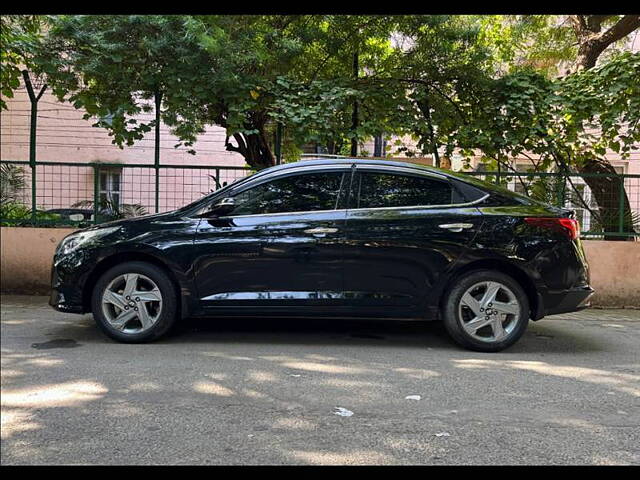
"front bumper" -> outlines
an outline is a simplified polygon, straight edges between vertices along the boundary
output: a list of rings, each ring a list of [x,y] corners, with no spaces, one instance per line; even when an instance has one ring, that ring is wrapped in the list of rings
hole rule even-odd
[[[64,295],[64,293],[54,288],[52,288],[50,296],[49,303],[53,308],[59,311],[67,313],[76,313],[80,314],[85,313],[83,306],[73,303],[69,303]]]
[[[59,311],[67,313],[85,313],[86,311],[83,300],[83,287],[89,275],[91,262],[83,262],[83,258],[78,258],[74,255],[69,255],[62,258],[55,258],[51,270],[51,289],[49,301],[49,305]]]

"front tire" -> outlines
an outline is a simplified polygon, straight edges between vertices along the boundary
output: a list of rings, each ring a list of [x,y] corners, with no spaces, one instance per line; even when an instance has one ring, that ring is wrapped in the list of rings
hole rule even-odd
[[[168,276],[161,268],[147,262],[125,262],[111,268],[100,277],[93,289],[91,304],[95,321],[104,333],[114,340],[126,343],[141,343],[153,341],[165,334],[177,319],[177,296],[174,286]]]
[[[527,327],[530,315],[528,298],[521,286],[511,277],[498,271],[486,270],[479,270],[468,273],[457,279],[446,295],[441,309],[445,328],[457,344],[471,350],[485,352],[495,352],[503,350],[514,344],[523,334]]]

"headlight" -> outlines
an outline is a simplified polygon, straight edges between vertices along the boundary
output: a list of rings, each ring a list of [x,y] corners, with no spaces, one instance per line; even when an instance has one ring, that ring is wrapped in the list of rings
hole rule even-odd
[[[76,233],[68,236],[60,243],[56,251],[56,254],[66,255],[72,252],[82,245],[85,245],[97,239],[114,232],[121,227],[109,227],[99,229]]]

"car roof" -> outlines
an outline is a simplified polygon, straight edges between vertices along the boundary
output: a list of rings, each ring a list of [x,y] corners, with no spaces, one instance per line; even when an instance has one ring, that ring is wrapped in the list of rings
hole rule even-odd
[[[343,157],[332,159],[328,159],[320,157],[307,157],[299,162],[287,163],[268,168],[261,171],[258,173],[270,173],[278,171],[282,171],[303,166],[343,166],[348,167],[354,164],[358,165],[399,167],[410,168],[427,173],[432,173],[440,175],[450,176],[448,171],[433,167],[426,166],[408,162],[403,162],[395,160],[379,160],[363,158]]]

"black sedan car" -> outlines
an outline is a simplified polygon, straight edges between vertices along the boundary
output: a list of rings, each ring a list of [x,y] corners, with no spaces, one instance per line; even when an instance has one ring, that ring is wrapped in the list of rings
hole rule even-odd
[[[147,342],[162,336],[179,319],[189,316],[332,317],[336,318],[441,319],[455,342],[477,351],[500,351],[516,342],[532,319],[585,308],[593,291],[589,284],[588,268],[579,236],[579,226],[571,211],[553,207],[466,176],[401,162],[343,159],[306,161],[269,168],[227,186],[187,206],[171,212],[107,223],[73,233],[60,243],[53,259],[51,305],[60,311],[79,313],[92,312],[99,327],[109,336],[121,342]]]

